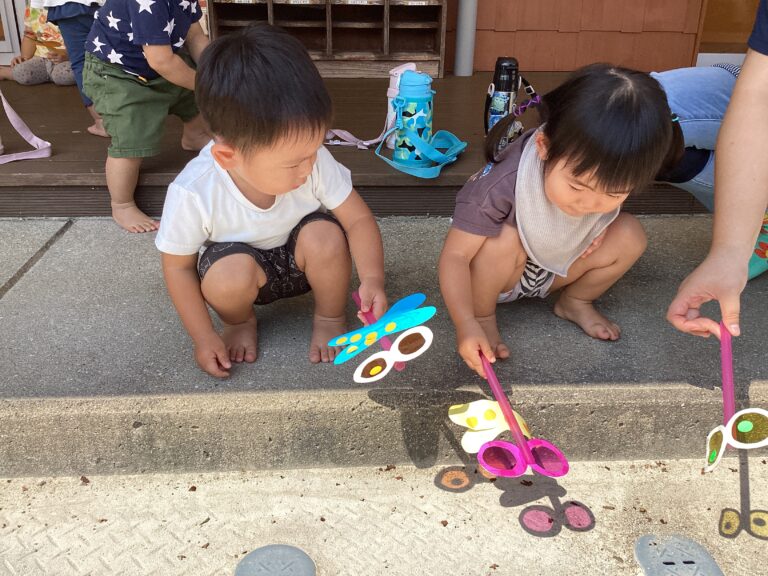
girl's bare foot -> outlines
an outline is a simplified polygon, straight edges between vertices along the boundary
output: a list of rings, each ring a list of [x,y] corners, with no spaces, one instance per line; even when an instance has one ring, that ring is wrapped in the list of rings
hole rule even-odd
[[[94,124],[88,127],[87,130],[90,134],[106,138],[110,138],[110,135],[106,131],[103,125],[103,121],[100,119],[95,120]]]
[[[93,105],[89,105],[86,109],[92,118],[95,123],[86,129],[90,134],[102,137],[108,138],[110,137],[104,127],[103,121],[101,117],[95,110]]]
[[[510,351],[506,344],[502,340],[497,325],[496,314],[483,317],[476,317],[477,322],[479,323],[485,333],[491,347],[497,359],[507,359],[510,355]]]
[[[329,341],[347,331],[345,316],[335,317],[325,317],[315,314],[313,320],[313,332],[311,337],[309,358],[312,363],[327,362],[332,362],[335,358],[341,349],[336,347],[327,346]]]
[[[252,314],[250,318],[242,323],[230,325],[225,323],[222,338],[229,353],[230,360],[239,363],[244,361],[250,363],[255,362],[258,353],[257,348],[257,322],[255,314]]]
[[[136,206],[135,202],[117,203],[111,203],[113,219],[123,228],[128,231],[134,233],[140,233],[156,231],[159,227],[159,223],[145,214]]]
[[[595,309],[592,302],[577,299],[569,296],[564,292],[555,304],[554,313],[559,317],[570,321],[578,325],[585,333],[594,338],[602,340],[609,340],[614,341],[619,339],[621,332],[619,326],[609,320]]]

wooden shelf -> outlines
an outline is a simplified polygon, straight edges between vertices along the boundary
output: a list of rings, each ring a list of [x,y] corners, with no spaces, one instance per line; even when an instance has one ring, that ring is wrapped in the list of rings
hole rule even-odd
[[[212,0],[210,7],[211,32],[213,37],[259,22],[268,22],[282,27],[302,41],[313,59],[322,64],[317,66],[325,77],[379,77],[388,75],[388,68],[407,61],[419,62],[420,69],[434,76],[443,77],[447,8],[447,0]]]

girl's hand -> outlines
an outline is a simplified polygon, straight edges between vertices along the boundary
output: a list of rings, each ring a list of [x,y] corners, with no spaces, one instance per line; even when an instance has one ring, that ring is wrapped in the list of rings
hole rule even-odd
[[[607,229],[595,238],[580,257],[581,259],[586,258],[589,256],[600,247],[607,233]]]
[[[10,65],[11,69],[12,69],[17,65],[26,61],[30,59],[21,55],[20,55],[15,57],[11,60]]]
[[[387,298],[384,289],[383,281],[367,279],[361,281],[358,291],[361,301],[361,310],[358,314],[358,318],[365,324],[368,324],[364,319],[363,312],[372,312],[377,320],[384,314],[387,309]]]
[[[229,371],[231,364],[228,351],[221,337],[217,333],[213,332],[211,334],[194,342],[194,353],[198,366],[207,373],[215,377],[221,378],[225,378],[230,375]]]
[[[465,325],[457,328],[457,345],[459,354],[464,360],[468,367],[485,379],[486,377],[480,357],[478,352],[482,351],[483,355],[493,364],[496,360],[495,355],[485,332],[478,322],[473,320]]]

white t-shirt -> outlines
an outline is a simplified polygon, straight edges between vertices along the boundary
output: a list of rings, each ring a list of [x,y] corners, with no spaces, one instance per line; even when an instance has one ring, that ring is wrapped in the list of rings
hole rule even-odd
[[[291,231],[304,216],[322,209],[333,210],[343,203],[353,190],[349,170],[337,162],[324,146],[319,149],[311,174],[303,185],[285,194],[276,196],[274,204],[268,209],[258,208],[242,194],[227,172],[218,165],[211,154],[211,142],[195,157],[169,186],[155,244],[160,251],[176,255],[194,255],[205,243],[242,242],[259,249],[269,249],[285,245]]]

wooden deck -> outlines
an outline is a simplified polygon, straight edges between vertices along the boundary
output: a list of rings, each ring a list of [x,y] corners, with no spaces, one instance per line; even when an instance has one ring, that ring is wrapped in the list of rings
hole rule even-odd
[[[100,216],[111,214],[104,174],[107,140],[90,135],[85,131],[89,118],[81,105],[75,88],[49,85],[26,87],[3,81],[2,88],[7,98],[39,137],[53,142],[53,155],[50,159],[15,162],[0,166],[0,217],[43,216]],[[490,74],[481,73],[469,78],[450,77],[435,81],[435,129],[448,129],[470,143],[468,149],[435,180],[422,180],[396,171],[377,158],[372,151],[332,147],[333,155],[352,171],[354,184],[377,215],[448,215],[452,212],[455,193],[472,174],[483,165],[482,142],[482,109]],[[334,101],[336,121],[334,125],[366,138],[378,135],[385,117],[387,79],[331,79],[327,81]],[[178,145],[182,124],[175,118],[170,118],[167,125],[163,154],[145,161],[137,190],[137,203],[152,215],[160,215],[167,186],[194,154],[182,151]],[[691,196],[666,185],[655,185],[627,201],[627,209],[635,213],[686,213],[704,210]],[[28,148],[14,132],[4,115],[0,118],[0,131],[7,153]],[[532,73],[526,75],[541,93],[559,84],[565,76],[561,73]],[[537,117],[529,112],[524,119],[526,126],[534,126]]]

